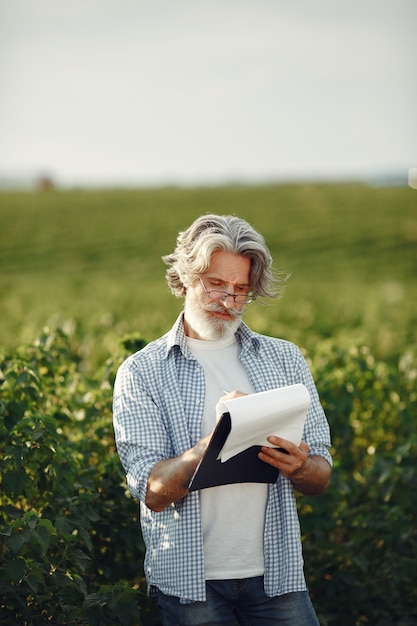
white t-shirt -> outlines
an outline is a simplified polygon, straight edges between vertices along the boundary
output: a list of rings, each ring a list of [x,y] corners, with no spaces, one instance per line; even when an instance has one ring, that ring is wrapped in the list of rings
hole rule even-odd
[[[264,571],[263,537],[268,488],[267,484],[249,483],[243,483],[206,488],[200,491],[200,503],[204,545],[205,572],[206,578],[212,580],[245,578],[262,575]],[[213,430],[216,420],[216,405],[225,390],[230,391],[237,390],[247,393],[255,392],[246,371],[239,359],[240,347],[234,336],[220,341],[205,341],[187,338],[187,344],[192,353],[202,366],[205,372],[206,394],[201,436],[205,436]]]

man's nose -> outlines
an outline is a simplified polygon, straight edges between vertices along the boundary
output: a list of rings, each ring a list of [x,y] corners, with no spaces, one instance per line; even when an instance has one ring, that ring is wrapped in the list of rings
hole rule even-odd
[[[235,300],[233,294],[228,294],[222,301],[226,309],[233,308],[235,307]]]

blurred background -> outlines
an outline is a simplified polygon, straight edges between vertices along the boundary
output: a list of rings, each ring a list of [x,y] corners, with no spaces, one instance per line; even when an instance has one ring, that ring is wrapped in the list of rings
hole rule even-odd
[[[417,120],[416,41],[417,3],[413,0],[327,0],[287,2],[272,0],[153,0],[0,0],[0,182],[3,187],[44,186],[112,186],[221,184],[235,182],[353,179],[405,184],[409,168],[417,167]]]

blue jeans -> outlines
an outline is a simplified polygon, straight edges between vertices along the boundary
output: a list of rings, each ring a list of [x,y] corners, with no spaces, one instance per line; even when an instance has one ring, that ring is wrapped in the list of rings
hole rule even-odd
[[[231,580],[207,581],[206,586],[207,598],[205,602],[194,602],[187,604],[181,604],[178,598],[166,595],[159,591],[157,597],[157,604],[161,612],[164,626],[233,626],[236,622],[242,626],[319,626],[308,592],[295,592],[270,598],[264,593],[263,575],[255,578]]]

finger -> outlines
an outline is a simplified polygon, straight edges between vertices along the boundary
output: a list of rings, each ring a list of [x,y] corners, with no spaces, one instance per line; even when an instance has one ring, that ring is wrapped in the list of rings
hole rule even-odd
[[[285,449],[281,448],[262,446],[259,455],[261,459],[271,463],[282,465],[287,465],[291,464],[291,456]]]
[[[247,394],[238,390],[229,391],[225,390],[223,390],[223,394],[224,394],[221,398],[221,400],[227,399],[229,400],[244,396],[249,394]]]
[[[275,436],[269,436],[267,439],[271,446],[275,448],[286,450],[287,452],[291,452],[297,448],[297,446],[293,443],[288,440]]]
[[[299,446],[288,440],[275,436],[269,436],[268,440],[274,448],[283,449],[289,454],[293,454],[297,456],[301,453],[306,456],[310,450],[309,446],[305,441],[301,441]]]

